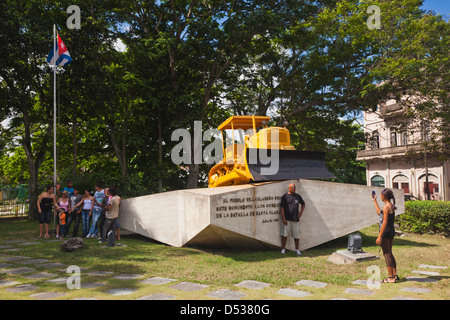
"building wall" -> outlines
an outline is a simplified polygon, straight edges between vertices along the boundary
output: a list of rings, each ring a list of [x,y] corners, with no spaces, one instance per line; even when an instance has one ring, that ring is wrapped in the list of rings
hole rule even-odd
[[[425,189],[426,174],[426,169],[423,161],[415,161],[406,157],[406,152],[394,155],[387,152],[378,153],[380,154],[373,153],[369,156],[362,157],[366,162],[366,168],[367,186],[376,185],[376,179],[383,178],[385,188],[396,188],[403,189],[405,193],[416,197],[423,200],[427,199],[427,193]],[[385,119],[381,117],[382,113],[380,106],[376,112],[364,112],[365,131],[368,141],[366,144],[366,150],[370,150],[383,149],[391,151],[402,148],[393,148],[403,145],[418,145],[422,140],[423,133],[421,123],[408,121],[406,138],[400,137],[401,133],[395,128],[397,123],[402,121],[401,109],[392,108],[397,115],[390,114]],[[427,163],[428,171],[428,179],[431,197],[432,200],[450,200],[450,161],[443,163],[434,156],[428,155]],[[374,148],[374,141],[370,139],[376,130],[378,133],[378,148]],[[394,106],[395,108],[395,100],[388,100],[383,106],[388,108]],[[397,137],[393,144],[392,137],[396,137],[390,134],[397,131]],[[434,126],[432,122],[431,132]]]
[[[374,159],[367,162],[367,167],[366,171],[367,177],[367,185],[373,185],[373,178],[380,175],[384,180],[384,187],[389,188],[394,188],[403,189],[406,194],[412,195],[422,200],[427,200],[427,194],[424,187],[426,168],[423,166],[416,166],[412,163],[410,163],[404,159]],[[449,187],[449,163],[447,162],[443,165],[436,159],[429,159],[428,172],[430,184],[437,185],[437,189],[430,190],[430,200],[450,200]]]

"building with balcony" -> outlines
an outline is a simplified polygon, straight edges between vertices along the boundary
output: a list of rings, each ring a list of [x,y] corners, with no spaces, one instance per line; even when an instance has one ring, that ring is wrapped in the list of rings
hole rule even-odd
[[[365,149],[357,152],[357,161],[366,161],[366,169],[367,185],[402,189],[406,195],[410,195],[422,200],[450,200],[450,162],[446,156],[439,152],[440,137],[435,134],[436,123],[432,121],[422,120],[421,121],[405,119],[405,108],[394,100],[390,100],[385,103],[379,105],[377,111],[364,113],[364,123],[366,139]]]

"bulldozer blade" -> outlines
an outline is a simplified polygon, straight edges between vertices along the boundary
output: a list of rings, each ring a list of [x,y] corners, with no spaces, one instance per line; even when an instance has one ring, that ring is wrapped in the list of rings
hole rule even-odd
[[[305,178],[314,179],[323,179],[336,178],[333,174],[328,171],[325,164],[325,152],[316,152],[289,150],[275,150],[267,149],[247,148],[246,153],[246,157],[247,165],[254,181],[260,182],[265,181],[285,180]]]

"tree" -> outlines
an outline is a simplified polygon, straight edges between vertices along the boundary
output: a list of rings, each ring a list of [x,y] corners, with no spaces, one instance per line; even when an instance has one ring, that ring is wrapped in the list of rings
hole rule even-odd
[[[48,88],[48,67],[42,67],[43,53],[49,51],[49,32],[52,28],[48,20],[39,19],[44,13],[38,1],[3,1],[0,5],[0,43],[0,54],[2,58],[0,62],[0,77],[2,81],[0,87],[0,105],[2,105],[2,113],[11,118],[11,127],[23,126],[20,142],[25,152],[29,174],[29,203],[36,203],[38,195],[38,177],[39,169],[44,159],[51,140],[52,127],[51,122],[52,117],[49,98],[46,92]],[[30,218],[36,218],[38,209],[34,206],[30,206]],[[32,132],[38,123],[39,133]]]

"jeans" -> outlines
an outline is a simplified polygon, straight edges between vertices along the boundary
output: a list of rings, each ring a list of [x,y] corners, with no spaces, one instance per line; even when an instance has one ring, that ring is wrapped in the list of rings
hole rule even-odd
[[[85,237],[89,232],[89,228],[90,224],[89,223],[90,219],[89,214],[90,210],[82,210],[82,214],[81,212],[82,218],[82,236]]]
[[[100,237],[102,237],[103,227],[105,219],[105,214],[103,209],[102,212],[99,218],[98,228],[100,233]]]
[[[108,236],[108,242],[108,246],[114,246],[115,244],[116,230],[116,220],[118,219],[109,219],[105,218],[102,232],[102,236],[101,241],[104,242],[106,241],[106,238]],[[109,236],[108,235],[109,229],[110,231],[111,229],[111,233]]]
[[[62,238],[65,234],[66,232],[66,227],[65,223],[63,226],[61,223],[60,228],[60,234]]]
[[[73,237],[77,237],[79,227],[80,217],[81,216],[80,212],[76,212],[78,213],[72,213],[67,216],[65,235],[66,237],[69,232],[70,227],[72,223],[73,221],[74,223],[73,233],[72,235]]]
[[[98,230],[98,222],[100,217],[103,210],[103,208],[99,207],[94,207],[92,212],[93,214],[93,218],[91,227],[89,231],[89,234],[96,236],[97,236]]]

